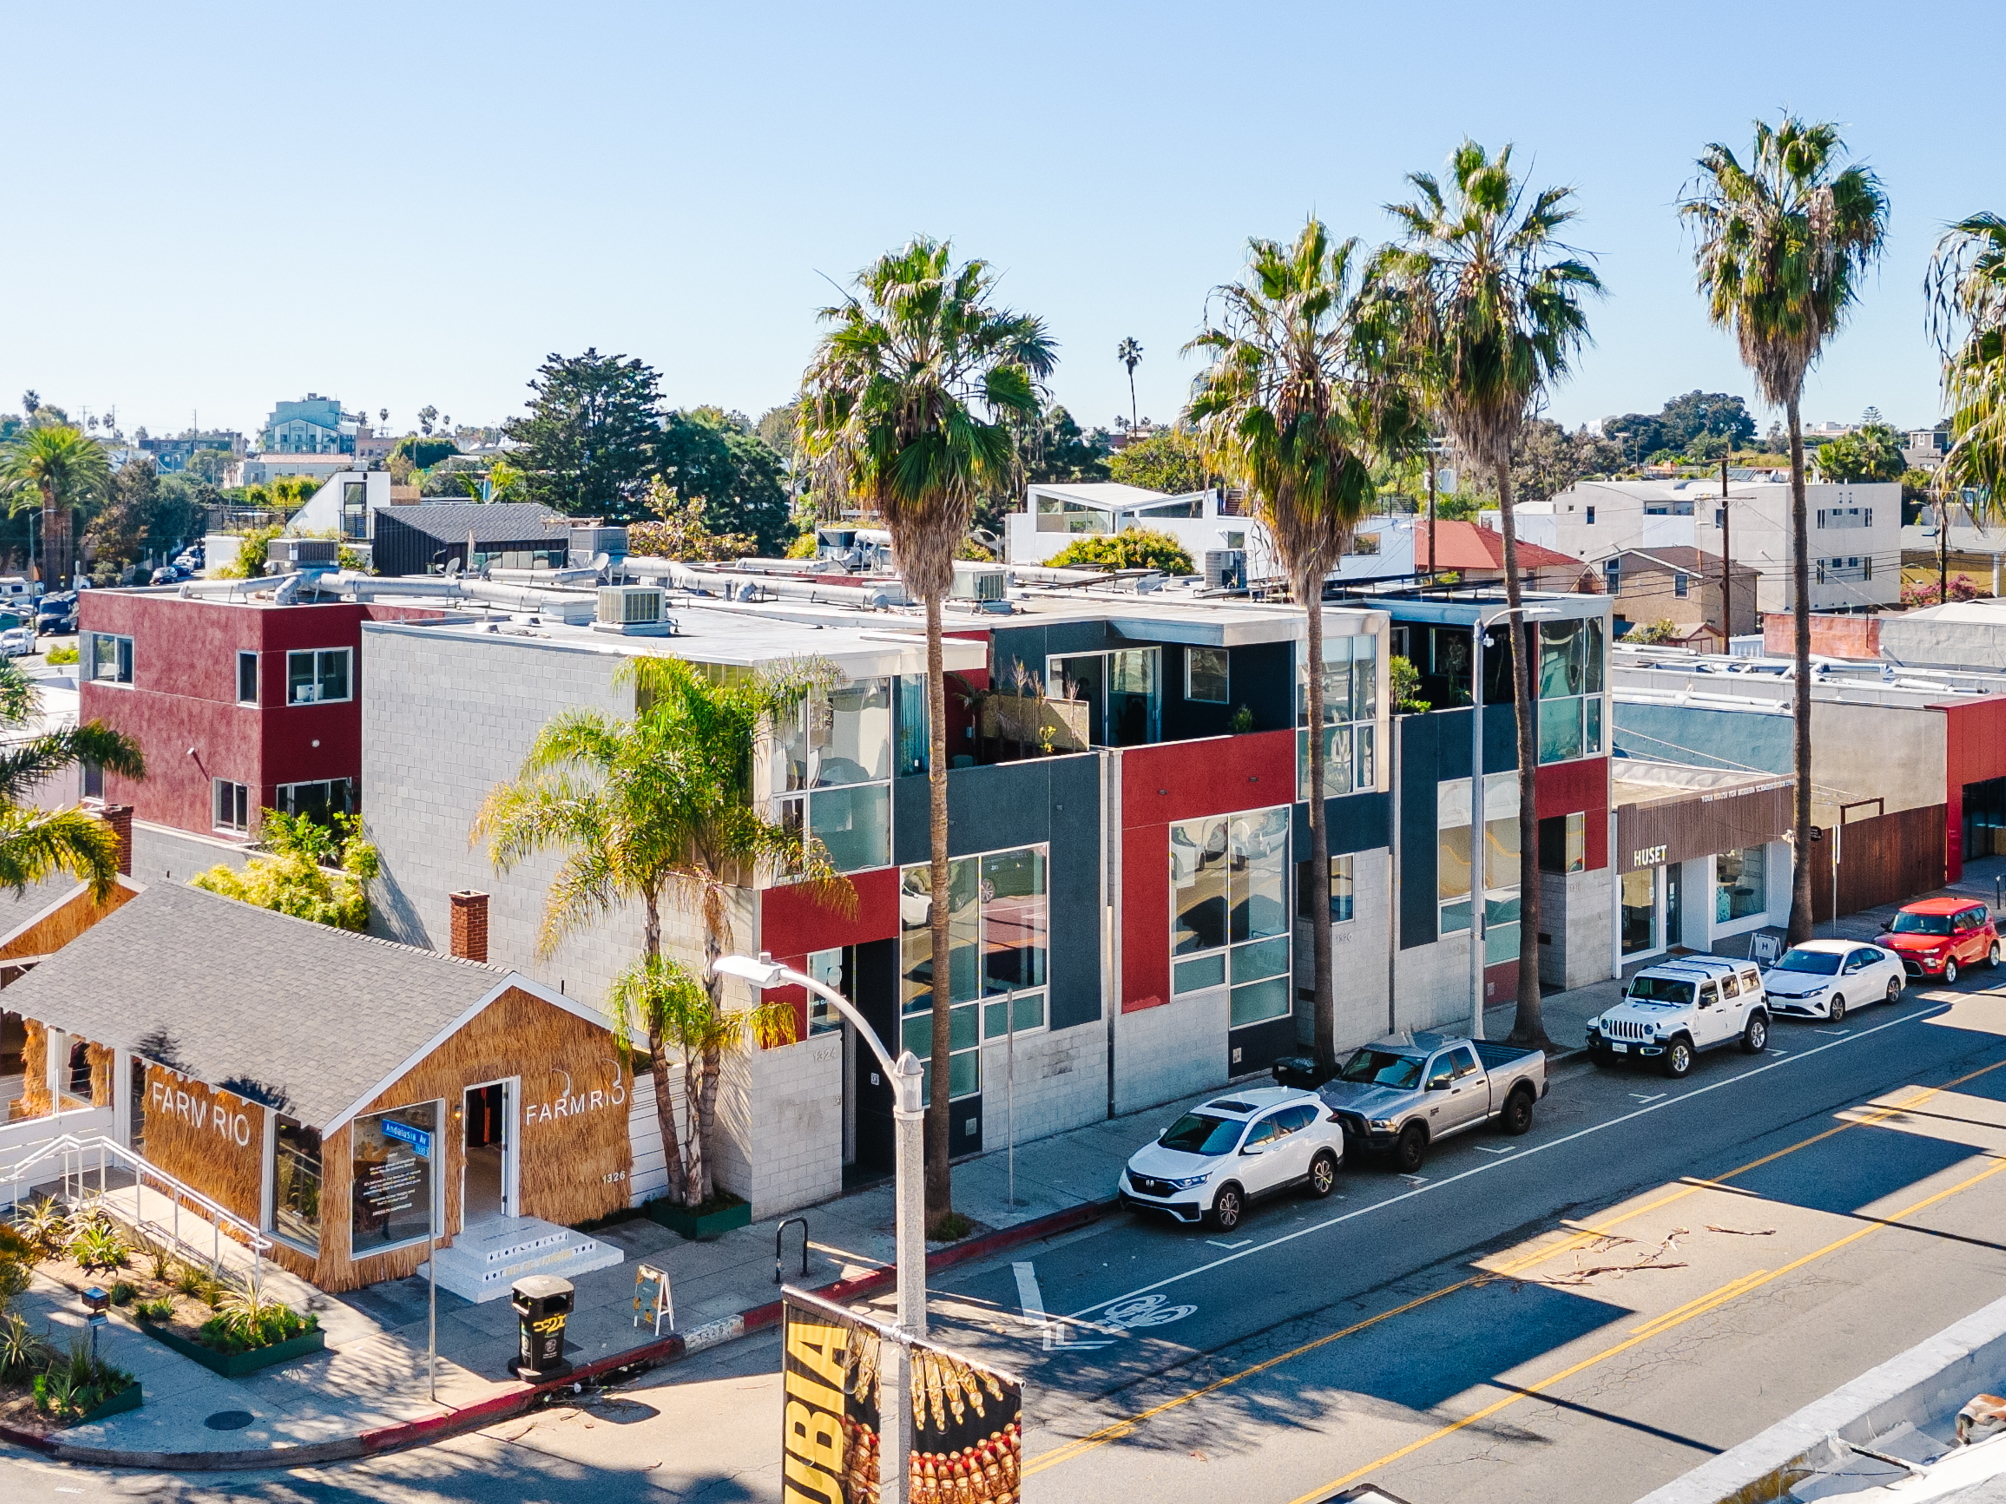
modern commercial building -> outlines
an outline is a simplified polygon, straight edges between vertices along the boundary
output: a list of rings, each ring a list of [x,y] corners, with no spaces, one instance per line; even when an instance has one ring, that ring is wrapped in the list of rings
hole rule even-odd
[[[260,432],[260,449],[271,454],[353,454],[361,415],[344,412],[338,400],[309,392],[304,399],[278,402]]]
[[[1581,481],[1548,500],[1517,505],[1519,536],[1599,566],[1611,556],[1634,548],[1653,553],[1680,546],[1720,559],[1724,524],[1731,558],[1758,571],[1757,609],[1766,613],[1790,610],[1790,487],[1786,482],[1731,479],[1724,496],[1718,480],[1640,481]],[[1818,611],[1860,610],[1898,603],[1900,594],[1901,487],[1891,484],[1813,484],[1807,488],[1812,560],[1811,607]]]

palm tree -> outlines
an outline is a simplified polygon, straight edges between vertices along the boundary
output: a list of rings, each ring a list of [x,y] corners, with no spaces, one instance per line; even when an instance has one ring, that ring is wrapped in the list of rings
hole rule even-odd
[[[732,897],[758,870],[800,877],[815,897],[840,909],[855,904],[850,883],[833,871],[819,842],[760,813],[753,781],[755,747],[769,734],[773,716],[837,677],[829,666],[811,661],[778,665],[747,680],[727,681],[674,658],[639,658],[623,662],[619,678],[637,693],[635,718],[621,721],[593,709],[564,712],[541,729],[516,779],[491,789],[471,830],[500,872],[551,848],[565,853],[547,894],[536,949],[547,957],[566,936],[637,899],[643,910],[642,956],[616,985],[610,1000],[623,1031],[638,1022],[646,1036],[672,1198],[696,1207],[714,1191],[711,1114],[723,1053],[743,1036],[721,1005],[721,982],[710,966],[730,946]],[[661,903],[675,897],[699,914],[704,927],[705,965],[700,1019],[661,950]],[[686,1112],[694,1131],[678,1134],[668,1076],[669,1045],[683,1044],[701,1068],[685,1081]]]
[[[1252,493],[1307,620],[1311,914],[1329,913],[1323,605],[1324,581],[1344,553],[1374,494],[1373,461],[1416,442],[1421,427],[1389,357],[1388,303],[1377,281],[1358,272],[1362,254],[1355,238],[1333,244],[1323,224],[1311,217],[1292,245],[1253,238],[1244,279],[1215,290],[1216,314],[1187,348],[1211,351],[1213,363],[1190,410],[1211,461]],[[1316,1055],[1321,1066],[1333,1068],[1336,1030],[1329,923],[1312,923]]]
[[[1054,345],[1042,321],[992,305],[997,273],[981,259],[954,265],[949,244],[921,237],[865,267],[845,301],[821,311],[826,332],[804,377],[799,419],[800,447],[816,466],[827,494],[852,497],[884,520],[905,587],[924,603],[926,625],[931,918],[933,1083],[949,1081],[950,1025],[948,817],[941,604],[953,581],[953,552],[968,535],[977,494],[1013,488],[1017,471],[1015,429],[1038,418],[1041,383],[1055,365]],[[931,1230],[955,1227],[951,1195],[948,1094],[944,1088],[931,1092],[926,1127],[926,1217]]]
[[[1932,334],[1943,357],[1945,397],[1951,416],[1951,446],[1935,479],[1940,500],[1954,490],[1968,490],[1983,498],[1995,517],[2006,504],[2006,218],[1982,211],[1952,225],[1939,243],[1925,285]]]
[[[66,589],[74,568],[72,517],[74,508],[104,496],[111,475],[104,448],[72,424],[31,426],[0,452],[0,493],[8,496],[13,514],[39,501],[43,517],[44,577],[51,589]]]
[[[1862,165],[1840,166],[1841,138],[1832,123],[1809,123],[1787,114],[1775,127],[1757,120],[1751,157],[1745,165],[1726,144],[1712,143],[1703,152],[1680,212],[1695,227],[1698,282],[1714,324],[1731,330],[1766,402],[1786,409],[1791,463],[1792,596],[1795,663],[1795,790],[1793,896],[1788,941],[1793,945],[1812,937],[1810,853],[1812,792],[1809,549],[1800,401],[1806,373],[1841,325],[1884,241],[1889,204],[1876,176]]]
[[[1134,375],[1144,350],[1134,336],[1121,339],[1117,349],[1117,356],[1125,365],[1131,390],[1131,429],[1137,425],[1137,404]]]
[[[1404,245],[1392,258],[1392,269],[1409,287],[1414,328],[1423,347],[1441,417],[1471,461],[1489,471],[1498,490],[1508,607],[1517,614],[1522,607],[1511,470],[1513,446],[1546,390],[1567,372],[1570,359],[1588,337],[1584,298],[1601,290],[1599,279],[1579,254],[1557,237],[1574,216],[1571,187],[1549,187],[1534,194],[1512,173],[1510,145],[1493,156],[1467,138],[1451,156],[1449,182],[1413,173],[1414,202],[1388,207],[1405,229]],[[1511,631],[1520,808],[1519,855],[1521,959],[1512,1042],[1547,1047],[1534,947],[1523,945],[1539,928],[1534,657],[1538,634],[1514,619]],[[1472,830],[1472,940],[1477,944],[1485,867],[1483,831]]]
[[[61,871],[89,885],[93,898],[103,900],[120,874],[118,841],[106,822],[78,808],[47,811],[26,803],[37,787],[64,771],[86,761],[133,780],[145,777],[145,761],[137,742],[97,721],[71,728],[38,733],[0,748],[0,885],[19,893]],[[12,661],[0,661],[0,731],[26,727],[39,711],[37,689]]]

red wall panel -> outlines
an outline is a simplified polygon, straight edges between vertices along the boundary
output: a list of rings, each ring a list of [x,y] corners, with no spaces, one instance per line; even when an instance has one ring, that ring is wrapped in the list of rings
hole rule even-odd
[[[1121,1006],[1124,1012],[1160,1004],[1170,997],[1170,921],[1168,823],[1200,817],[1293,803],[1295,792],[1295,732],[1284,730],[1124,749],[1122,753],[1122,949]]]
[[[1535,777],[1537,817],[1543,819],[1585,811],[1586,869],[1599,870],[1608,864],[1609,759],[1595,758],[1540,766]]]
[[[898,868],[890,867],[850,874],[857,900],[855,912],[849,916],[817,902],[799,885],[768,888],[759,893],[759,946],[784,964],[803,971],[810,952],[893,938],[899,934]],[[796,1037],[806,1037],[806,991],[799,987],[775,988],[768,996],[795,1009]]]
[[[1963,861],[1962,840],[1963,789],[1966,784],[2006,776],[2006,697],[1988,697],[1949,703],[1939,707],[1946,717],[1945,785],[1946,813],[1946,882],[1961,881]]]

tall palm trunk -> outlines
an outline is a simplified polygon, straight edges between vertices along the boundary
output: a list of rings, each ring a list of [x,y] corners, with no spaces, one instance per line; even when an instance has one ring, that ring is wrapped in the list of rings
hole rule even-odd
[[[1791,496],[1794,692],[1793,696],[1795,792],[1793,826],[1794,852],[1791,911],[1787,940],[1792,946],[1811,939],[1813,934],[1811,871],[1812,791],[1810,576],[1807,505],[1799,398],[1794,392],[1786,404],[1791,459]]]
[[[1307,572],[1293,586],[1307,613],[1307,674],[1309,733],[1310,908],[1313,968],[1314,1052],[1320,1069],[1331,1070],[1335,1064],[1335,1018],[1329,902],[1329,848],[1327,832],[1324,667],[1323,575]]]
[[[41,485],[42,499],[45,588],[54,591],[68,589],[73,571],[69,507],[60,503],[54,484],[44,479]]]
[[[657,1121],[664,1148],[669,1200],[686,1200],[685,1178],[671,1088],[668,1059],[668,1043],[660,1028],[659,1016],[649,1009],[647,1029],[651,1079],[654,1087]],[[644,892],[644,954],[651,963],[660,956],[660,924],[658,895],[654,890]]]
[[[1496,467],[1508,605],[1514,613],[1507,620],[1513,670],[1519,812],[1520,953],[1515,1017],[1510,1039],[1515,1044],[1546,1049],[1552,1045],[1544,1029],[1537,943],[1540,918],[1538,850],[1537,775],[1537,701],[1535,690],[1536,630],[1529,630],[1519,611],[1523,596],[1518,565],[1514,509],[1508,460]],[[1484,832],[1472,828],[1473,942],[1484,900],[1483,889],[1488,852]]]
[[[925,1217],[930,1228],[952,1214],[951,1172],[949,1162],[951,1070],[950,1008],[952,999],[951,942],[949,919],[949,836],[942,607],[939,593],[926,595],[930,884],[931,900],[929,905],[932,983],[931,1024],[931,1094],[925,1121]]]
[[[686,1093],[693,1122],[691,1172],[685,1190],[686,1205],[693,1208],[709,1201],[715,1192],[714,1169],[715,1105],[721,1071],[721,1052],[714,1029],[706,1034],[696,1079],[686,1079]],[[717,1020],[722,1014],[722,980],[714,966],[727,949],[729,923],[722,886],[712,883],[704,887],[700,906],[705,930],[705,979],[711,1020]]]

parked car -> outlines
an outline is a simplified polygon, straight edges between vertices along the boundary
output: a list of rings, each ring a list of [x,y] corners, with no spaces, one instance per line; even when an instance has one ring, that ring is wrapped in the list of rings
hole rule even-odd
[[[1746,1053],[1760,1053],[1768,1047],[1769,1011],[1761,973],[1753,962],[1696,954],[1642,969],[1629,980],[1622,1001],[1589,1021],[1586,1037],[1591,1060],[1605,1068],[1632,1056],[1656,1061],[1666,1075],[1676,1079],[1688,1074],[1699,1052],[1738,1042]]]
[[[1349,1148],[1390,1151],[1394,1165],[1404,1173],[1417,1172],[1433,1142],[1496,1121],[1507,1133],[1522,1134],[1532,1127],[1534,1103],[1547,1092],[1544,1052],[1426,1032],[1384,1038],[1355,1052],[1317,1092],[1343,1125]]]
[[[1209,1101],[1183,1114],[1160,1137],[1133,1155],[1118,1180],[1120,1200],[1132,1209],[1165,1213],[1188,1225],[1208,1219],[1222,1232],[1236,1228],[1250,1202],[1301,1186],[1318,1199],[1331,1194],[1345,1149],[1343,1129],[1315,1093],[1283,1087],[1260,1087]]]
[[[0,630],[0,656],[13,657],[31,654],[36,651],[36,634],[30,626],[16,626]]]
[[[1843,1019],[1850,1008],[1898,1000],[1904,986],[1904,968],[1900,956],[1883,946],[1839,939],[1815,939],[1791,948],[1761,974],[1772,1014],[1825,1018],[1835,1022]]]
[[[1939,976],[1947,983],[1955,983],[1962,968],[1981,963],[1991,969],[2000,961],[2000,936],[1988,906],[1982,901],[1965,898],[1943,897],[1918,900],[1899,909],[1888,931],[1877,937],[1877,943],[1898,955],[1907,975],[1917,977]]]

